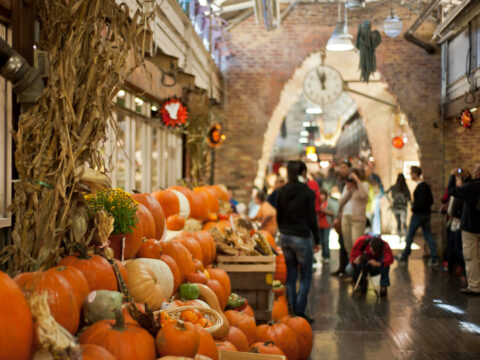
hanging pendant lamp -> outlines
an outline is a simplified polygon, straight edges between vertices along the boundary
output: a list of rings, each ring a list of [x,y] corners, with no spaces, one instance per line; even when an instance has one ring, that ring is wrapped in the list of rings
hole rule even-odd
[[[341,21],[341,5],[339,0],[338,7],[338,19],[337,24],[334,31],[330,37],[325,48],[329,51],[349,51],[354,49],[354,45],[352,40],[353,36],[348,33],[348,20],[347,16],[346,7],[345,9],[344,22]]]
[[[346,2],[346,6],[348,9],[355,10],[365,8],[365,0],[349,0],[347,1]]]
[[[393,6],[391,2],[391,15],[386,18],[385,18],[383,26],[384,31],[387,36],[394,38],[398,37],[401,33],[402,32],[403,24],[402,20],[396,15],[395,15],[393,11]]]

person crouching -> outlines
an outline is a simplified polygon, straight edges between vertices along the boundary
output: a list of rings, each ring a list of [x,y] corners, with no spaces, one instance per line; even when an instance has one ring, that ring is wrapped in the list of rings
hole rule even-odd
[[[394,259],[392,251],[389,245],[378,236],[370,234],[367,234],[357,239],[352,249],[350,256],[350,262],[347,267],[346,271],[353,277],[355,284],[362,271],[365,271],[372,276],[380,274],[381,275],[380,282],[380,297],[387,297],[387,287],[390,286],[389,272],[390,266],[393,263]],[[360,288],[365,294],[368,284],[366,274],[363,275],[360,284]]]

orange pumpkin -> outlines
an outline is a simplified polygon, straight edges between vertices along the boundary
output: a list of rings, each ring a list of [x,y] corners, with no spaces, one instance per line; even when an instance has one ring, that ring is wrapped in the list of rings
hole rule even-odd
[[[164,255],[168,255],[172,257],[176,263],[180,272],[181,282],[184,282],[187,274],[195,271],[195,267],[191,253],[188,250],[181,242],[177,241],[171,241],[162,243],[162,250]]]
[[[300,360],[305,360],[309,358],[312,350],[313,344],[313,332],[311,327],[307,320],[301,317],[295,316],[296,317],[286,316],[280,319],[280,323],[287,325],[297,336],[297,340],[299,349],[298,358]]]
[[[195,326],[195,325],[178,320],[179,321],[166,324],[165,326],[160,329],[156,336],[156,345],[159,356],[173,355],[177,356],[194,357],[198,350],[200,343],[200,336]]]
[[[137,220],[136,224],[132,229],[132,233],[128,234],[125,234],[125,238],[124,255],[125,259],[133,258],[136,254],[141,246],[144,233],[143,225],[140,219],[138,212],[137,211],[136,220]]]
[[[217,347],[218,352],[219,351],[230,351],[237,352],[238,350],[231,342],[227,341],[218,341],[215,343]]]
[[[79,312],[84,300],[89,293],[90,292],[87,280],[83,274],[80,270],[72,266],[58,266],[49,270],[59,272],[67,281],[71,287],[76,298],[79,308]]]
[[[202,249],[203,259],[202,261],[205,267],[210,264],[215,260],[216,254],[216,246],[214,240],[212,236],[209,232],[205,231],[196,231],[192,232],[184,232],[179,235],[179,237],[192,237],[199,242]]]
[[[203,259],[203,255],[202,248],[199,242],[195,239],[191,237],[186,237],[185,236],[171,240],[174,241],[178,241],[182,243],[189,251],[194,259],[199,259],[201,262]]]
[[[221,285],[223,289],[225,305],[228,301],[228,299],[231,293],[231,283],[229,275],[227,274],[225,270],[218,268],[209,268],[208,271],[211,280],[212,279],[217,280]]]
[[[267,341],[265,342],[257,342],[253,344],[250,348],[250,352],[255,353],[274,355],[285,356],[284,352],[277,346],[271,341]]]
[[[192,283],[196,283],[207,284],[208,280],[205,274],[204,273],[197,270],[197,271],[187,274],[186,278],[187,282]]]
[[[218,280],[212,279],[208,279],[206,284],[215,294],[216,295],[221,309],[224,310],[226,306],[228,299],[229,298],[225,298],[225,294],[222,286]]]
[[[48,302],[52,315],[56,321],[71,333],[75,334],[79,326],[80,312],[80,306],[77,301],[77,296],[67,280],[62,276],[60,271],[56,271],[54,268],[45,272],[32,272],[19,274],[13,279],[24,292],[30,292],[41,293],[45,291],[48,293]]]
[[[143,328],[134,324],[125,324],[124,318],[121,311],[117,309],[116,314],[116,320],[103,320],[96,323],[89,327],[79,336],[79,344],[93,344],[101,346],[107,350],[118,360],[128,360],[132,359],[141,360],[156,360],[155,342],[152,336]]]
[[[174,293],[176,293],[180,284],[181,284],[181,273],[179,268],[177,264],[174,259],[170,256],[165,254],[163,254],[158,258],[167,264],[171,271],[173,276],[174,282],[173,294]]]
[[[286,284],[287,273],[285,259],[280,247],[277,248],[278,254],[276,257],[276,268],[274,278],[275,280],[279,280],[282,284]]]
[[[137,257],[142,258],[148,258],[159,259],[160,256],[162,251],[161,243],[158,240],[154,239],[149,239],[143,238],[142,241],[141,245],[136,255]]]
[[[155,225],[155,234],[154,238],[160,240],[162,239],[165,233],[166,228],[166,224],[165,217],[163,210],[160,204],[152,194],[146,193],[141,194],[132,194],[132,198],[139,203],[147,207],[153,217]]]
[[[6,274],[0,271],[0,359],[5,360],[26,360],[30,359],[34,335],[34,326],[30,309],[21,290],[14,280],[13,280]]]
[[[285,324],[275,324],[270,326],[268,325],[260,325],[257,329],[257,340],[263,342],[269,341],[273,341],[285,354],[288,360],[297,360],[299,352],[299,347],[296,334]]]
[[[84,254],[82,255],[77,254],[75,255],[67,256],[60,261],[59,265],[65,266],[70,265],[80,270],[87,280],[90,291],[99,290],[108,290],[115,291],[118,289],[116,276],[110,263],[106,259],[101,256]],[[116,261],[119,269],[125,281],[127,280],[126,268],[118,261]]]
[[[230,326],[234,326],[240,329],[244,333],[247,338],[249,345],[256,341],[256,331],[255,320],[250,316],[246,314],[232,310],[228,310],[224,313],[230,325]]]
[[[204,329],[198,325],[194,325],[199,336],[199,346],[197,352],[198,355],[202,355],[210,357],[213,360],[219,360],[218,350],[215,341],[211,335]]]
[[[156,231],[155,222],[153,216],[150,212],[147,207],[140,203],[138,204],[137,205],[137,214],[139,217],[139,221],[141,222],[143,231],[143,237],[150,238],[155,238],[156,236]]]
[[[163,190],[157,191],[152,194],[157,200],[160,204],[163,210],[164,214],[167,220],[170,215],[178,214],[187,219],[190,214],[190,205],[188,200],[185,195],[181,192],[171,189]]]
[[[205,266],[204,268],[203,262],[198,259],[195,259],[194,257],[193,261],[196,269],[198,271],[204,272],[205,270]],[[203,254],[203,250],[202,248],[202,252]]]
[[[116,360],[116,358],[108,351],[104,348],[100,346],[91,344],[85,344],[80,346],[81,350],[82,359],[85,360]]]
[[[207,219],[210,212],[209,202],[208,204],[209,199],[207,194],[203,192],[191,192],[191,200],[190,204],[191,212],[191,217],[199,220],[203,221]]]
[[[276,300],[274,300],[272,311],[272,315],[271,315],[273,320],[278,321],[289,314],[288,309],[288,304],[285,295],[281,295],[283,296],[279,296]]]
[[[255,320],[255,315],[253,310],[250,305],[247,304],[241,311],[242,312],[254,318]]]
[[[203,192],[207,194],[209,210],[209,213],[218,213],[219,211],[219,205],[218,196],[215,190],[207,187],[196,187],[198,188],[193,188],[194,192]]]
[[[229,201],[229,197],[228,194],[222,186],[215,185],[207,186],[207,188],[213,189],[216,192],[218,199],[224,202],[228,202]]]
[[[247,338],[243,332],[238,328],[234,326],[230,326],[228,334],[221,340],[228,341],[234,345],[238,351],[245,352],[249,351],[249,343]]]
[[[170,215],[167,219],[167,229],[169,230],[176,231],[181,230],[184,228],[185,224],[185,218],[182,216],[175,214],[174,215]]]

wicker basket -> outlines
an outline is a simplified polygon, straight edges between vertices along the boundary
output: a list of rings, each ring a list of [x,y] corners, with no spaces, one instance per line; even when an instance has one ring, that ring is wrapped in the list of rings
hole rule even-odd
[[[202,313],[202,315],[212,322],[212,326],[204,329],[208,332],[212,333],[219,329],[223,324],[223,319],[221,315],[216,311],[210,308],[199,306],[174,306],[163,310],[157,311],[153,314],[158,315],[163,312],[173,319],[178,320],[182,312],[189,309],[198,311]]]

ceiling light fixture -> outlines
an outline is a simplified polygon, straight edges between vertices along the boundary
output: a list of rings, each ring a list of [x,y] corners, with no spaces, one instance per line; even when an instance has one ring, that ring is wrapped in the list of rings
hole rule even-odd
[[[341,21],[341,5],[339,0],[338,5],[338,19],[337,24],[334,31],[327,42],[326,49],[329,51],[349,51],[354,49],[353,40],[352,42],[353,36],[348,33],[348,20],[346,6],[344,12],[344,22]]]
[[[123,90],[119,90],[117,94],[117,96],[122,98],[124,97],[126,93],[125,90],[121,89]]]
[[[303,137],[307,137],[309,136],[309,132],[306,130],[302,130],[300,133],[301,136]]]
[[[303,137],[299,139],[299,142],[302,143],[308,143],[308,139]]]
[[[346,6],[347,8],[352,10],[356,10],[360,9],[365,8],[365,0],[349,0],[347,1],[346,2]]]
[[[398,16],[394,14],[393,9],[393,5],[391,1],[391,15],[386,18],[385,19],[383,25],[383,29],[386,35],[390,37],[394,38],[398,37],[401,33],[403,28],[403,23],[402,21]]]
[[[322,108],[317,106],[318,107],[310,107],[306,108],[306,113],[309,114],[322,114],[323,112]]]
[[[307,128],[311,126],[310,122],[306,121],[304,122],[303,123],[303,127]]]
[[[144,101],[141,99],[137,97],[136,97],[134,101],[135,101],[136,104],[140,106],[144,104]]]

